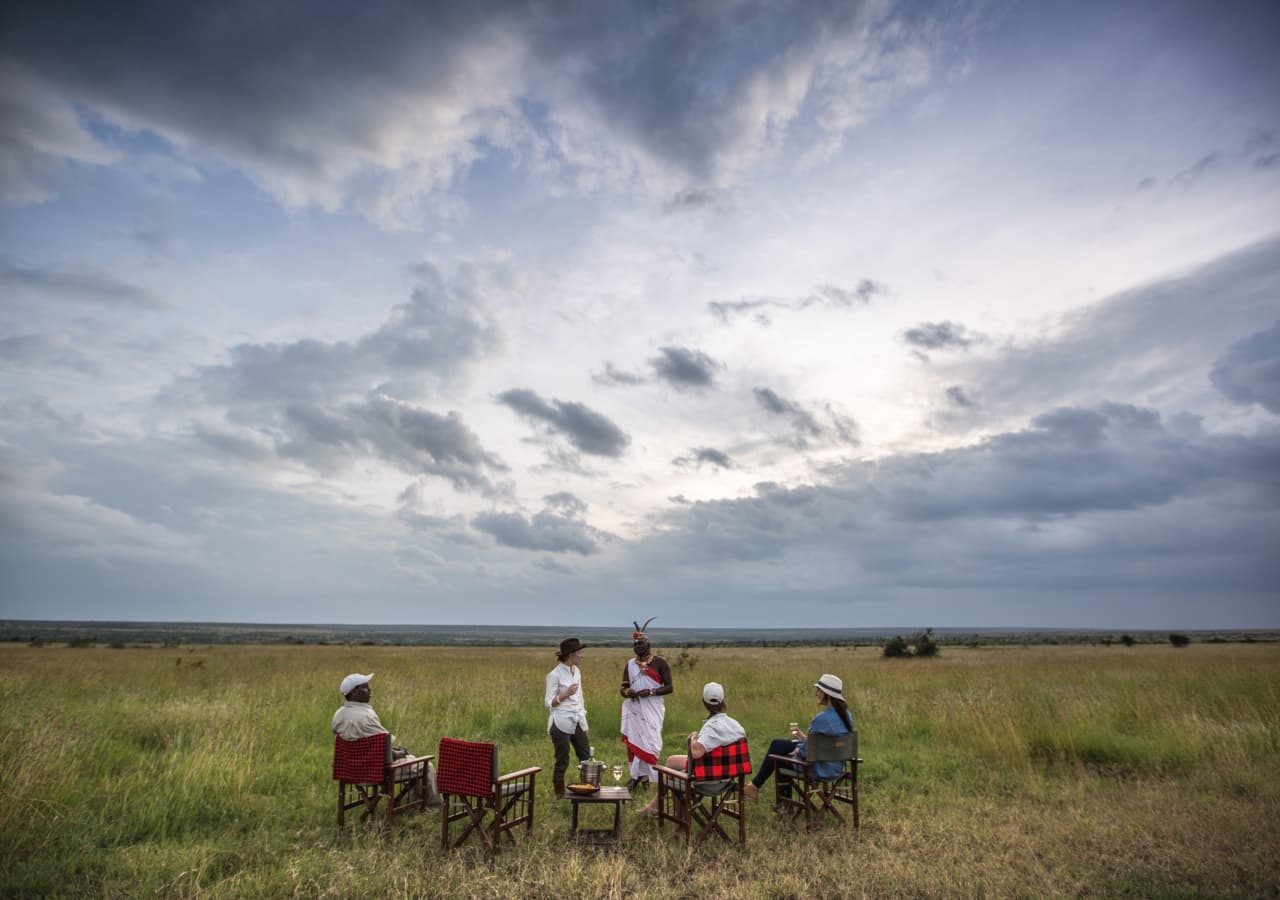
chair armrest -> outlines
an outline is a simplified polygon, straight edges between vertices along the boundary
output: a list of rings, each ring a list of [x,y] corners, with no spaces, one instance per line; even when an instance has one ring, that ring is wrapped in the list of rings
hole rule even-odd
[[[678,770],[662,765],[656,765],[652,767],[661,773],[674,778],[685,781],[689,780],[689,773]]]
[[[778,763],[794,768],[808,768],[814,763],[801,759],[797,759],[788,755],[771,754],[767,757]]]
[[[505,782],[514,780],[538,773],[542,771],[542,767],[537,766],[527,768],[500,776],[496,780],[497,785]]]
[[[390,768],[396,769],[422,762],[434,760],[434,755],[426,755],[424,756],[410,756],[394,761],[390,764]]]

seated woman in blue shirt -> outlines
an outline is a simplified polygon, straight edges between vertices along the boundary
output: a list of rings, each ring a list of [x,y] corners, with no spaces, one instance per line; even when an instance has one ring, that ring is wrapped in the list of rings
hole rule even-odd
[[[822,708],[809,725],[808,733],[837,735],[853,732],[853,721],[843,694],[843,684],[839,676],[824,673],[815,685],[817,702]],[[788,755],[798,759],[804,759],[807,734],[796,728],[788,739],[774,739],[767,750],[763,763],[756,769],[756,773],[743,792],[747,799],[756,800],[760,789],[775,772],[775,762],[770,755]],[[835,778],[842,772],[843,762],[816,762],[814,772],[820,778]],[[789,770],[784,767],[778,771],[779,778],[790,780]]]

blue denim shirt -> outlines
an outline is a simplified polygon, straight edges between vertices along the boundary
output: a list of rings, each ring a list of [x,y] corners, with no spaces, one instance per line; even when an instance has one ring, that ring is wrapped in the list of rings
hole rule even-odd
[[[809,726],[808,733],[835,735],[845,734],[851,732],[834,708],[827,707],[814,717]],[[826,780],[838,777],[843,772],[843,763],[836,761],[820,762],[814,764],[814,772],[818,778]],[[796,754],[799,759],[804,759],[806,742],[800,741]]]

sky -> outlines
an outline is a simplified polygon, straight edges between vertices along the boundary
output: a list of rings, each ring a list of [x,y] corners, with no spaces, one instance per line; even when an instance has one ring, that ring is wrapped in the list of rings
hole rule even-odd
[[[1266,628],[1280,627],[1280,6],[1224,2],[593,2],[103,4],[48,1],[8,6],[0,26],[0,618],[275,622],[619,625],[649,618],[679,626]]]

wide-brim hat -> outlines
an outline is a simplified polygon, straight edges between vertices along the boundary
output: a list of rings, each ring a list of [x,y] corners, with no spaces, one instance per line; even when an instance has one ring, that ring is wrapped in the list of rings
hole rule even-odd
[[[345,677],[342,681],[340,687],[340,692],[344,697],[358,686],[368,683],[373,676],[373,672],[368,674],[352,673]]]
[[[562,658],[586,648],[586,646],[577,637],[572,637],[561,641],[559,647],[558,656]]]
[[[814,686],[824,693],[831,697],[844,701],[843,688],[843,684],[842,679],[837,676],[830,674],[823,674]]]

